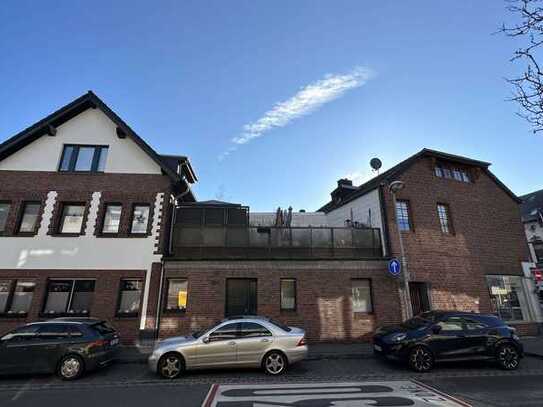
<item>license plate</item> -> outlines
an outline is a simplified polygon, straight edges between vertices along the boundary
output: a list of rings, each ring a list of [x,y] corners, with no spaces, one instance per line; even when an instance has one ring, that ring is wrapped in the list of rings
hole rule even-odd
[[[381,352],[382,350],[381,346],[377,345],[374,345],[374,349],[377,351]]]
[[[110,341],[110,346],[114,346],[119,344],[119,339],[117,338],[114,339]]]

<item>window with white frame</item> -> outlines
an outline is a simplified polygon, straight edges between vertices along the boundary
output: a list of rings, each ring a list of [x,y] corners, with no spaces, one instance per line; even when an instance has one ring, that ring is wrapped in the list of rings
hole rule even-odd
[[[103,224],[102,229],[102,233],[107,234],[115,234],[119,232],[120,222],[122,211],[122,205],[118,204],[107,204],[105,211]]]
[[[58,232],[62,234],[80,234],[82,229],[84,217],[85,209],[85,204],[63,204],[62,209]]]
[[[494,275],[487,275],[486,278],[492,304],[499,317],[505,321],[522,321],[529,319],[528,304],[526,296],[522,286],[522,276]]]
[[[43,314],[64,314],[87,315],[90,313],[95,286],[95,280],[86,279],[84,280],[49,280],[47,290],[45,304]]]
[[[119,303],[117,313],[121,315],[138,314],[140,307],[140,303],[143,284],[142,280],[134,279],[123,279],[120,284]]]
[[[187,299],[188,283],[187,279],[172,278],[167,280],[167,294],[165,307],[166,311],[185,311],[187,307]]]
[[[411,222],[410,217],[409,202],[405,200],[398,200],[396,203],[396,209],[397,223],[400,231],[407,231],[411,230]]]
[[[445,204],[437,204],[437,210],[438,218],[440,223],[441,231],[446,234],[450,234],[453,233],[451,220],[449,206]]]
[[[373,312],[372,296],[371,289],[371,280],[367,279],[352,279],[352,309],[354,313],[369,313]]]
[[[141,205],[137,204],[139,205],[134,205],[133,210],[132,217],[131,234],[146,234],[148,229],[150,209],[150,205]]]
[[[18,232],[21,233],[33,233],[36,231],[38,224],[39,212],[41,208],[41,202],[24,202],[22,208],[22,213],[19,225]]]

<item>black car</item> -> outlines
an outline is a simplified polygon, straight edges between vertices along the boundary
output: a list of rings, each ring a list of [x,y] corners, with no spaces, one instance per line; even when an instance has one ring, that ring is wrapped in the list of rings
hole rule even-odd
[[[92,370],[105,365],[113,361],[117,354],[119,346],[119,337],[114,329],[109,326],[105,321],[87,318],[58,318],[51,321],[31,323],[18,328],[0,337],[0,374],[57,373],[63,380],[73,380],[78,378],[86,371]]]
[[[406,321],[398,326],[379,328],[376,332],[373,339],[375,354],[406,361],[412,369],[418,372],[425,372],[431,370],[435,362],[446,361],[481,360],[495,360],[503,369],[512,370],[517,368],[523,355],[523,347],[514,329],[494,315],[489,315],[464,312],[438,311],[426,312]]]

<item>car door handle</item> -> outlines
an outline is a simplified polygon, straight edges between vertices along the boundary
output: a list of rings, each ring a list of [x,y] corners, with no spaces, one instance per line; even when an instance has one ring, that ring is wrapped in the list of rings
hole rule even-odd
[[[237,345],[236,344],[236,342],[232,341],[228,343],[228,345],[233,346]]]
[[[271,341],[270,340],[265,338],[264,338],[260,340],[262,341],[261,342],[267,343]]]

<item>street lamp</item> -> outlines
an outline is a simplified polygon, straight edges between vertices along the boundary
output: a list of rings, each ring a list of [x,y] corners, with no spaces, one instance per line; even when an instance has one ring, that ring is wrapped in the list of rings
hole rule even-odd
[[[401,181],[394,181],[389,184],[388,188],[390,193],[392,194],[393,200],[394,211],[396,220],[397,230],[399,240],[402,269],[402,279],[404,295],[403,295],[406,313],[406,319],[412,318],[412,311],[410,294],[409,287],[409,277],[408,272],[407,261],[404,248],[403,239],[399,223],[397,211],[397,203],[396,194],[400,191],[405,187],[405,183]]]

